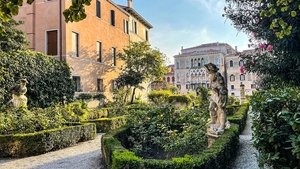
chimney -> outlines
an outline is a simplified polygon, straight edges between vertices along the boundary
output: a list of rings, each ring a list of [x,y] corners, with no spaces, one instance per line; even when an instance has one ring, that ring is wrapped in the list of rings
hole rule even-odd
[[[129,8],[133,8],[133,2],[132,1],[134,0],[127,0],[127,5]]]

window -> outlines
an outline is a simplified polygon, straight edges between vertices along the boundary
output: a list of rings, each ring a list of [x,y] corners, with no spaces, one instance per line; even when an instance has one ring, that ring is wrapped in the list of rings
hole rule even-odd
[[[163,77],[163,81],[166,81],[166,79],[167,78]]]
[[[97,0],[96,3],[96,16],[99,18],[101,18],[101,4],[100,0]]]
[[[179,69],[179,62],[176,62],[176,68]]]
[[[111,83],[111,87],[112,91],[116,90],[118,87],[117,88],[117,84],[116,80],[112,80]]]
[[[111,12],[111,25],[114,26],[115,26],[115,11],[113,10],[111,10],[110,14]]]
[[[235,96],[235,94],[233,93],[230,94],[233,96]]]
[[[187,89],[189,89],[189,85],[187,83],[186,88]]]
[[[81,90],[80,77],[81,76],[74,76],[72,77],[74,84],[74,88],[76,92],[80,92]]]
[[[202,66],[201,65],[201,62],[199,57],[198,59],[198,67]]]
[[[148,32],[148,30],[145,30],[145,35],[146,41],[149,41]]]
[[[126,20],[124,19],[123,21],[124,33],[129,34],[129,24],[128,20]]]
[[[104,90],[103,79],[97,79],[97,91],[100,92],[104,92]]]
[[[191,59],[191,66],[192,68],[194,64],[193,63],[193,59]]]
[[[46,48],[47,52],[46,52],[47,54],[48,55],[54,55],[52,56],[58,55],[58,31],[56,30],[52,30],[54,31],[47,31],[47,38],[46,36],[47,44],[47,50]]]
[[[234,75],[230,75],[230,81],[235,81],[235,76]]]
[[[102,62],[102,42],[98,41],[96,43],[97,56],[97,60],[98,62]]]
[[[112,58],[113,66],[116,66],[116,48],[114,47],[112,47]]]
[[[242,60],[239,61],[239,66],[244,66],[244,61]]]
[[[167,82],[170,82],[170,77],[167,77]]]
[[[177,85],[177,87],[180,91],[181,89],[181,85]]]
[[[251,89],[256,89],[256,85],[255,84],[251,84]]]
[[[137,22],[135,21],[133,21],[132,25],[133,23],[133,31],[136,35],[137,33]]]
[[[229,64],[230,62],[230,67],[233,67],[233,61],[231,59],[230,61]]]
[[[234,85],[231,85],[231,89],[234,90]]]
[[[252,73],[249,73],[248,76],[248,81],[252,81]]]
[[[243,81],[245,80],[245,75],[243,74],[240,75],[240,80]]]
[[[172,82],[175,82],[175,77],[172,77]]]
[[[204,66],[205,62],[203,57],[201,60],[201,66]]]
[[[79,57],[79,34],[75,32],[72,32],[72,48],[73,56]]]

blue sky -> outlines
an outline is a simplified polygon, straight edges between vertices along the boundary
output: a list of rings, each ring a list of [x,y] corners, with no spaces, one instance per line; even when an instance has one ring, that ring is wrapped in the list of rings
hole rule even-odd
[[[205,43],[218,42],[227,43],[233,47],[237,46],[239,51],[240,50],[248,49],[248,37],[243,32],[239,32],[233,27],[228,19],[222,17],[225,0],[133,0],[133,8],[143,16],[148,21],[155,27],[151,31],[150,36],[150,40],[152,47],[156,47],[160,49],[160,51],[166,54],[168,58],[168,64],[174,62],[173,56],[179,53],[182,45],[185,48],[196,46]],[[113,0],[118,4],[127,5],[127,0]]]

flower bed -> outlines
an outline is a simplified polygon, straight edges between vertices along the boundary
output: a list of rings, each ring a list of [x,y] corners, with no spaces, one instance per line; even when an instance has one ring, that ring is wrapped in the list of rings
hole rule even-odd
[[[96,119],[94,120],[84,121],[84,123],[94,123],[96,126],[98,134],[99,133],[104,133],[112,130],[117,129],[125,125],[126,123],[126,117],[124,116],[118,116],[120,117],[104,118]]]
[[[96,128],[95,124],[80,124],[76,123],[78,124],[74,126],[69,126],[55,129],[45,130],[37,132],[25,134],[4,135],[0,135],[0,157],[23,157],[37,155],[45,153],[51,151],[67,147],[75,144],[79,142],[94,139],[96,135]]]
[[[128,168],[144,168],[167,169],[191,169],[195,168],[200,169],[211,169],[226,168],[229,164],[230,160],[233,159],[236,154],[236,148],[238,145],[238,125],[232,124],[231,128],[224,133],[219,139],[217,139],[211,147],[196,155],[185,155],[184,157],[174,158],[168,160],[146,159],[137,156],[132,152],[125,148],[123,145],[126,145],[126,140],[128,133],[128,128],[124,128],[110,132],[103,136],[102,141],[102,153],[105,161],[108,167],[113,169]]]

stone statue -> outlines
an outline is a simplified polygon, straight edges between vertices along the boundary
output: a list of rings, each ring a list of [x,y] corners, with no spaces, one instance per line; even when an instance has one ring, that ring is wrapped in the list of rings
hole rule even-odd
[[[209,107],[210,115],[210,121],[208,129],[208,133],[211,134],[215,135],[219,135],[223,134],[225,128],[229,128],[230,126],[229,122],[227,121],[226,114],[225,109],[226,111],[226,107],[228,95],[228,91],[225,82],[224,77],[217,71],[219,70],[216,65],[210,63],[205,65],[204,65],[208,71],[210,84],[211,94],[211,95],[209,99],[210,103]]]
[[[11,88],[10,92],[12,93],[12,100],[10,102],[14,107],[18,107],[17,108],[22,106],[27,107],[27,97],[25,95],[27,91],[26,84],[29,82],[25,79],[21,79],[20,82],[21,83],[17,85],[12,88]]]

